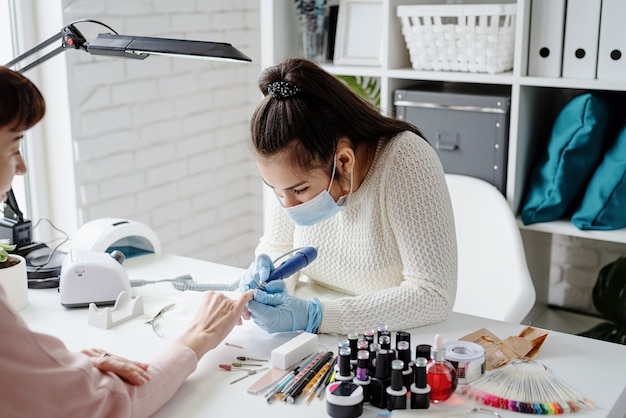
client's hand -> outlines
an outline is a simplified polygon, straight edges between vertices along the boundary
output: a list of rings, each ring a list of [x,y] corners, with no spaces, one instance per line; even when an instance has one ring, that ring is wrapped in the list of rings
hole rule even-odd
[[[257,288],[254,292],[254,299],[249,302],[247,306],[251,316],[256,324],[270,333],[278,332],[303,330],[309,332],[315,333],[322,321],[322,306],[320,301],[316,298],[309,301],[297,298],[284,293],[269,293]]]
[[[91,348],[80,351],[91,358],[93,366],[103,372],[110,372],[115,374],[131,385],[140,386],[147,382],[150,378],[148,371],[148,364],[143,363],[130,360],[114,355],[110,354],[104,350]]]
[[[269,276],[274,269],[273,263],[270,257],[266,254],[259,254],[256,258],[250,265],[240,280],[239,289],[242,293],[248,290],[258,288],[261,282],[265,282],[269,277]]]
[[[180,336],[175,341],[187,346],[195,352],[198,360],[209,351],[217,346],[231,331],[235,325],[240,325],[242,322],[241,316],[246,305],[253,297],[253,292],[249,291],[241,294],[237,300],[233,300],[221,293],[217,293],[212,291],[206,291],[203,296],[202,302],[197,311],[188,329]]]

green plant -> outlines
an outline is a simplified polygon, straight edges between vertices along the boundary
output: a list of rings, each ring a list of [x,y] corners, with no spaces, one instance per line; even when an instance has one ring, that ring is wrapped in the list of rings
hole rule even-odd
[[[596,282],[593,289],[592,299],[595,307],[608,321],[601,323],[586,331],[579,333],[579,335],[626,345],[626,257],[621,257],[614,261],[604,266],[600,271]]]
[[[337,77],[344,82],[354,91],[359,95],[372,103],[378,108],[380,108],[380,82],[378,78],[371,77],[353,76],[338,75]]]
[[[0,239],[0,269],[7,268],[19,263],[19,259],[10,255],[9,252],[15,249],[16,245],[11,245],[9,239]]]

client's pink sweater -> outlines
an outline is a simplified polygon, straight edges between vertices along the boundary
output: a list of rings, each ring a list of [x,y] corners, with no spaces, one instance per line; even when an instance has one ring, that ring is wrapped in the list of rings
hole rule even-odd
[[[168,401],[197,366],[196,354],[187,347],[174,343],[149,362],[148,371],[151,377],[149,382],[139,387],[128,384],[114,374],[104,373],[93,367],[90,358],[84,354],[69,352],[62,342],[54,337],[30,331],[20,317],[8,306],[4,291],[0,284],[0,403],[3,417],[149,417]]]

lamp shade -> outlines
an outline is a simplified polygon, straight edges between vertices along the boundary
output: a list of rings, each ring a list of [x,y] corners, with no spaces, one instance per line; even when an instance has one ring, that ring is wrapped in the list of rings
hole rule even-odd
[[[235,61],[251,61],[251,59],[228,43],[212,42],[188,40],[121,35],[106,33],[101,33],[92,41],[85,45],[87,52],[94,55],[105,55],[129,58],[144,59],[149,55],[161,55],[214,60]]]

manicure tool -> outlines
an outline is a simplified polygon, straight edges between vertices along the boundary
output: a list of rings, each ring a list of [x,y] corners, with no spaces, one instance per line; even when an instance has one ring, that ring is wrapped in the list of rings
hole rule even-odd
[[[252,363],[248,363],[234,362],[235,363],[231,363],[231,366],[235,367],[250,366],[263,366],[263,364]]]
[[[257,359],[244,356],[237,356],[236,359],[242,361],[258,361],[265,362],[269,360],[263,359]]]
[[[250,372],[251,371],[255,371],[255,369],[251,369],[243,368],[238,367],[227,364],[219,364],[219,366],[218,367],[224,370],[229,371],[246,371]]]
[[[158,312],[152,317],[144,323],[151,325],[154,332],[160,337],[164,336],[163,335],[158,329],[159,326],[156,320],[167,311],[174,307],[176,303],[172,303],[165,306]]]
[[[264,288],[266,284],[272,281],[286,278],[305,267],[317,258],[317,251],[315,247],[303,247],[295,252],[293,256],[292,256],[274,270],[270,274],[267,280],[260,283],[258,288]]]
[[[258,373],[262,371],[268,370],[268,367],[263,368],[254,370],[252,370],[248,371],[246,375],[232,381],[228,384],[233,384],[238,382],[250,376]],[[241,370],[243,369],[239,369],[237,370]]]
[[[232,344],[228,342],[223,343],[227,346],[233,347],[241,349],[243,349],[243,347],[238,345]]]
[[[267,283],[274,280],[287,278],[296,272],[305,267],[317,257],[317,250],[313,247],[303,247],[303,248],[292,250],[286,254],[290,254],[295,251],[295,254],[275,269],[270,275],[267,281],[260,283],[259,288],[263,289]],[[173,287],[181,291],[207,291],[211,290],[216,291],[233,291],[239,288],[239,279],[229,283],[199,283],[186,279],[184,280],[171,280]],[[282,258],[282,256],[274,261],[275,262]]]

